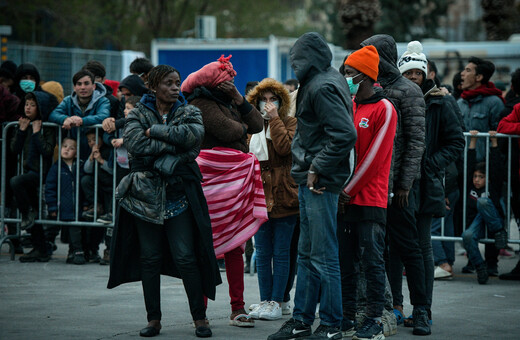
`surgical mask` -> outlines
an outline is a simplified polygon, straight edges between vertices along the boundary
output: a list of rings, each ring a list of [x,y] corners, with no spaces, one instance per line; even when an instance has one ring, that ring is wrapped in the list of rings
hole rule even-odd
[[[363,80],[360,82],[356,84],[353,83],[353,79],[357,77],[363,73],[360,73],[353,77],[347,77],[345,78],[348,84],[351,95],[356,95],[360,85],[363,81]]]
[[[262,115],[262,116],[265,120],[269,120],[270,118],[267,114],[267,113],[265,109],[266,102],[264,101],[259,101],[259,109]],[[278,111],[279,107],[279,101],[277,100],[275,101],[273,101],[272,104],[275,105],[275,106]]]
[[[22,90],[26,93],[34,91],[36,85],[35,81],[31,80],[23,79],[25,80],[20,80],[19,85]]]

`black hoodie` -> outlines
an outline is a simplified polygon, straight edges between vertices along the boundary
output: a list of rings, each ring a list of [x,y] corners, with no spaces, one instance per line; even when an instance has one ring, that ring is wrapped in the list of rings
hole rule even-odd
[[[348,161],[349,154],[355,144],[357,136],[353,123],[352,102],[345,78],[337,71],[331,67],[332,54],[324,38],[316,32],[303,34],[290,49],[290,58],[293,70],[300,83],[297,98],[297,107],[296,116],[298,123],[292,146],[293,163],[291,173],[297,184],[306,184],[308,171],[312,163],[318,174],[319,181],[317,188],[325,187],[328,192],[339,193],[350,174],[350,169]]]
[[[377,49],[380,58],[378,80],[383,89],[385,96],[391,100],[398,114],[398,126],[394,144],[391,175],[390,188],[394,193],[396,189],[410,190],[415,179],[420,178],[421,159],[425,149],[425,103],[422,92],[419,86],[402,76],[397,67],[397,47],[394,39],[388,35],[381,34],[372,36],[361,43],[361,47],[372,45]]]

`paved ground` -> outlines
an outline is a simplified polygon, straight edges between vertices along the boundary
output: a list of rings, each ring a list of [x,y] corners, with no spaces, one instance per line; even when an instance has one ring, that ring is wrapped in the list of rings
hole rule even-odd
[[[0,259],[0,339],[137,339],[139,330],[147,324],[140,283],[127,284],[111,290],[106,289],[109,267],[96,264],[88,264],[80,266],[64,264],[67,245],[59,244],[59,249],[49,263],[22,263],[10,260],[7,254],[7,246],[2,247]],[[520,327],[518,322],[520,314],[520,282],[509,282],[491,278],[487,285],[478,285],[474,274],[457,274],[452,281],[435,281],[432,336],[426,339],[475,339],[480,338],[503,339],[520,339]],[[195,339],[186,298],[181,281],[167,277],[162,278],[163,328],[158,339]],[[228,326],[229,308],[228,287],[223,274],[224,283],[218,287],[217,300],[209,302],[208,315],[215,339],[264,339],[279,328],[283,321],[258,321],[253,329],[242,329]],[[247,274],[245,278],[245,292],[246,306],[259,300],[257,277]],[[510,271],[519,259],[515,258],[501,258],[499,265],[500,272]],[[411,330],[400,326],[397,334],[392,339],[418,339],[411,334]],[[459,255],[454,269],[458,273],[467,260]],[[411,307],[407,304],[404,311],[411,313]]]

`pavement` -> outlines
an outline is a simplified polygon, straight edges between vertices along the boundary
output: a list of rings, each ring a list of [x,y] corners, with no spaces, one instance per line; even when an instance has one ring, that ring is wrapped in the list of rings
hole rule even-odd
[[[106,288],[109,267],[96,264],[74,265],[65,263],[68,245],[59,243],[58,249],[49,263],[20,263],[17,256],[15,261],[10,261],[7,245],[2,246],[0,257],[0,340],[52,339],[138,339],[139,330],[147,324],[141,282],[126,284],[110,290]],[[432,335],[426,339],[520,339],[520,281],[503,281],[493,276],[486,285],[478,285],[475,274],[461,274],[461,269],[466,263],[465,256],[458,256],[454,267],[455,277],[448,281],[435,281]],[[239,328],[228,325],[230,310],[227,280],[222,272],[223,283],[217,289],[217,301],[209,301],[207,314],[213,333],[213,339],[266,339],[268,335],[274,333],[289,316],[284,316],[283,320],[271,321],[257,320],[254,328]],[[162,330],[157,339],[195,339],[187,299],[180,280],[162,276]],[[245,274],[245,297],[246,307],[259,301],[257,276]],[[499,273],[509,272],[518,261],[518,255],[499,259]],[[398,333],[390,339],[417,339],[408,328],[398,326]],[[402,280],[405,299],[405,313],[411,314],[406,280]],[[313,326],[318,326],[319,318]]]

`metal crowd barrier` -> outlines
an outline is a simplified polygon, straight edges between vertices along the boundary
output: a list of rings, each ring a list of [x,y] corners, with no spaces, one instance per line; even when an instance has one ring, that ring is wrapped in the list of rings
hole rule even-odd
[[[517,141],[520,136],[516,135],[498,134],[497,132],[496,137],[499,139],[507,139],[508,143],[507,150],[507,193],[504,197],[506,205],[505,217],[505,221],[508,237],[508,243],[520,244],[520,239],[510,239],[511,231],[511,177],[512,179],[511,166],[512,143]],[[466,156],[468,151],[469,139],[472,135],[468,132],[464,132],[466,143],[464,150],[464,157],[463,176],[464,180],[463,185],[463,192],[459,193],[462,200],[462,206],[463,210],[462,217],[463,232],[466,230],[467,220],[467,214],[466,210],[467,206],[467,169],[468,165]],[[494,165],[489,163],[490,141],[490,137],[489,133],[479,133],[472,137],[485,138],[486,146],[486,155],[485,159],[486,167],[486,191],[488,191],[489,179],[489,167]],[[462,241],[462,237],[450,236],[445,236],[444,223],[444,217],[441,224],[441,236],[431,236],[431,240],[446,241]],[[485,236],[480,242],[485,243],[493,243],[494,239],[487,238],[487,227]]]
[[[100,227],[113,229],[116,207],[115,197],[117,160],[114,150],[112,181],[112,222],[108,224],[96,222],[98,213],[98,162],[94,161],[94,214],[93,221],[85,221],[81,219],[82,209],[79,204],[80,188],[81,184],[80,171],[80,166],[76,166],[75,205],[75,216],[74,221],[60,221],[61,183],[61,149],[64,131],[60,126],[54,123],[44,122],[41,128],[53,128],[57,129],[58,165],[58,177],[57,196],[58,208],[56,220],[47,218],[44,214],[45,211],[43,195],[44,191],[43,164],[43,158],[40,154],[40,176],[38,191],[38,215],[35,223],[46,225],[93,227]],[[2,150],[0,187],[1,193],[0,218],[0,247],[5,243],[9,244],[11,260],[15,259],[15,251],[11,240],[25,238],[20,227],[21,216],[18,210],[15,218],[6,217],[6,189],[8,185],[6,175],[7,167],[17,166],[17,175],[23,174],[23,162],[24,156],[23,151],[18,157],[17,164],[7,164],[7,149],[10,145],[11,141],[7,138],[9,129],[19,126],[17,121],[4,124],[2,133],[1,146]],[[80,160],[81,140],[81,131],[86,130],[95,129],[97,133],[103,127],[100,123],[96,125],[76,127],[76,139],[77,145],[76,164],[81,164]],[[8,234],[6,226],[6,223],[16,224],[17,230],[15,234]],[[96,133],[96,145],[100,136]]]

